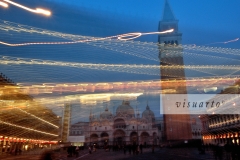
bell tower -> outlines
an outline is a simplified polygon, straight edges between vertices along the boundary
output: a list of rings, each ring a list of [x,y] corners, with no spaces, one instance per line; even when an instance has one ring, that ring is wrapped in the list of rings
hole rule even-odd
[[[158,40],[158,41],[161,45],[162,43],[170,45],[176,45],[181,44],[182,40],[182,32],[181,34],[178,30],[178,21],[175,17],[170,5],[168,1],[169,0],[165,0],[165,2],[162,17],[161,21],[159,23],[159,31],[164,31],[170,29],[174,29],[174,31],[170,33],[166,34],[159,35]]]
[[[164,86],[162,82],[167,81],[169,82],[177,79],[183,81],[185,80],[184,62],[183,55],[183,49],[181,45],[182,43],[182,34],[178,28],[178,21],[175,16],[172,10],[168,0],[165,0],[165,2],[161,21],[159,23],[159,31],[162,31],[170,29],[174,29],[174,31],[170,33],[164,34],[158,36],[159,49],[160,71],[162,87],[162,90],[166,90],[173,89],[177,91],[173,94],[178,94],[174,100],[181,99],[187,99],[187,90],[186,83],[182,83],[181,87],[177,86]],[[192,137],[191,131],[190,116],[189,114],[164,114],[164,139],[168,141],[190,140]],[[163,114],[167,107],[169,108],[168,103],[170,100],[168,95],[172,93],[165,92],[161,99],[163,108]],[[178,67],[177,71],[169,69],[165,66],[171,67],[177,65]]]

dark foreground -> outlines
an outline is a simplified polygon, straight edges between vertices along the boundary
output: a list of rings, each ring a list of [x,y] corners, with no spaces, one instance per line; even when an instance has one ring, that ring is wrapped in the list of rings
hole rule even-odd
[[[89,154],[88,149],[80,151],[78,156],[77,158],[74,154],[71,158],[67,156],[67,151],[65,150],[50,152],[53,160],[86,160],[84,159],[90,160],[146,160],[160,160],[158,159],[165,160],[213,160],[215,159],[212,151],[206,151],[205,154],[199,154],[199,152],[197,148],[156,148],[153,154],[151,148],[146,148],[148,149],[144,149],[142,154],[134,155],[127,152],[126,153],[126,154],[121,150],[113,152],[114,151],[106,152],[102,149],[97,150],[96,152],[92,152],[92,154]],[[43,154],[47,151],[43,149],[42,150],[38,150],[26,153],[24,153],[21,155],[0,155],[0,160],[33,160],[47,159],[42,157]]]

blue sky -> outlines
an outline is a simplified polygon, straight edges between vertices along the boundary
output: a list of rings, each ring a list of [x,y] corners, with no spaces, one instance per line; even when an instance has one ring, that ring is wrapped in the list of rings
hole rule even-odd
[[[32,14],[12,6],[8,9],[1,9],[1,19],[13,21],[38,27],[66,32],[76,34],[96,36],[105,36],[130,32],[135,32],[140,31],[144,32],[157,31],[158,27],[158,23],[162,15],[164,0],[123,0],[119,1],[115,0],[72,0],[68,1],[62,0],[55,0],[35,1],[24,0],[20,1],[16,1],[33,8],[40,7],[38,6],[51,10],[53,14],[50,18]],[[225,0],[169,0],[170,4],[175,15],[179,22],[179,26],[180,30],[183,34],[183,44],[192,44],[203,45],[211,43],[227,41],[239,37],[240,31],[240,20],[238,16],[240,13],[239,9],[240,1],[236,0],[229,1]],[[151,41],[156,42],[157,40],[156,36],[149,36],[138,39],[142,41]],[[223,45],[223,47],[239,48],[239,42]],[[13,13],[20,13],[19,15]]]
[[[179,22],[180,31],[183,32],[183,43],[186,44],[197,43],[195,44],[202,45],[216,42],[220,42],[230,40],[239,37],[240,31],[240,20],[238,16],[240,13],[239,9],[240,1],[236,0],[226,1],[228,0],[200,0],[169,0],[173,11]],[[104,0],[100,1],[76,0],[69,1],[55,0],[51,0],[63,4],[73,5],[77,8],[86,10],[90,11],[90,14],[100,14],[95,11],[100,11],[104,16],[109,17],[114,17],[115,19],[119,19],[120,24],[123,18],[126,21],[134,21],[136,25],[130,28],[137,31],[141,30],[145,31],[152,31],[157,30],[158,22],[161,18],[164,0],[124,0],[120,1]],[[239,41],[238,43],[225,45],[226,47],[230,47],[239,48]],[[121,23],[118,27],[122,27]]]
[[[133,32],[154,32],[158,30],[158,24],[162,16],[164,0],[93,0],[34,0],[17,0],[15,1],[33,8],[40,7],[46,8],[52,11],[52,17],[46,17],[39,15],[33,14],[24,10],[11,6],[7,9],[0,8],[0,19],[8,21],[45,29],[60,32],[88,36],[103,37]],[[218,46],[230,48],[240,48],[240,41],[224,44],[215,42],[225,42],[240,37],[240,20],[239,18],[240,12],[239,8],[240,4],[240,0],[169,0],[170,4],[175,15],[179,22],[179,29],[183,34],[183,44],[190,44],[214,46]],[[0,45],[1,55],[26,58],[51,60],[73,62],[105,63],[138,64],[143,64],[158,65],[159,62],[143,59],[115,52],[113,56],[112,51],[96,48],[82,44],[81,45],[57,46],[30,46],[13,48]],[[59,67],[42,67],[25,65],[19,66],[11,65],[1,65],[1,71],[16,82],[33,82],[37,83],[54,82],[89,82],[124,81],[146,80],[159,79],[160,76],[138,75],[127,73],[105,72],[94,71],[74,69]],[[0,34],[1,39],[9,42],[16,41],[41,41],[43,38],[38,35],[31,35],[23,36],[19,33],[10,34],[11,33]],[[135,40],[143,42],[145,41],[157,43],[157,35],[144,36]],[[146,97],[140,97],[142,111],[146,106]],[[152,105],[150,101],[150,105],[160,106],[158,102]],[[50,40],[58,40],[53,38]]]

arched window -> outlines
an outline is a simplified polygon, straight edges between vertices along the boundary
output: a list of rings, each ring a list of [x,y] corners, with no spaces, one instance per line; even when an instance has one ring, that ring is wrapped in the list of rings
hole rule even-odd
[[[126,128],[126,125],[124,120],[122,119],[116,119],[114,122],[114,128]]]

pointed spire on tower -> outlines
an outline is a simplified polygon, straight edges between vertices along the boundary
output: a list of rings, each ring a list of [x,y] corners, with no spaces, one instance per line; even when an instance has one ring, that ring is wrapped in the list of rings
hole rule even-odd
[[[148,99],[147,102],[146,110],[150,110],[150,107],[148,105]]]
[[[169,3],[168,0],[165,0],[165,1],[162,17],[162,21],[172,21],[176,20],[176,19]]]
[[[106,111],[108,111],[108,108],[106,104],[105,112]]]

